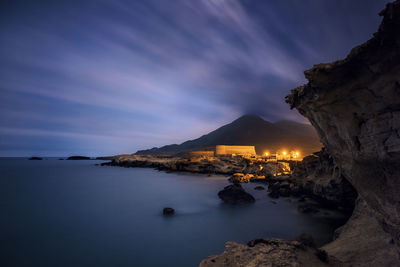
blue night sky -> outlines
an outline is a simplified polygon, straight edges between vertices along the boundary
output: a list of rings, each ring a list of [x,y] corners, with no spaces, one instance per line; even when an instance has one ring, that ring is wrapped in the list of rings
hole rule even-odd
[[[379,13],[388,1],[380,0],[183,0],[161,0],[31,1],[3,1],[0,6],[0,156],[64,156],[79,154],[94,156],[136,152],[136,150],[194,139],[247,113],[257,114],[270,121],[288,119],[306,122],[303,118],[284,103],[284,97],[293,88],[305,83],[303,72],[314,64],[333,61],[345,57],[351,48],[371,38],[380,23]]]

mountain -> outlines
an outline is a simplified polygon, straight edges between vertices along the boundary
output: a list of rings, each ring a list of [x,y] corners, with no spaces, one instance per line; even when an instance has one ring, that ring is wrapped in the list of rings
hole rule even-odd
[[[163,146],[163,147],[137,151],[136,154],[173,154],[200,149],[204,147],[219,145],[255,145],[257,154],[262,154],[268,151],[272,153],[280,149],[291,150],[300,150],[303,156],[321,150],[321,144],[318,136],[315,130],[311,125],[304,124],[292,121],[280,121],[273,123],[263,120],[261,117],[253,115],[245,115],[232,122],[196,139],[187,141],[179,145],[175,144]]]

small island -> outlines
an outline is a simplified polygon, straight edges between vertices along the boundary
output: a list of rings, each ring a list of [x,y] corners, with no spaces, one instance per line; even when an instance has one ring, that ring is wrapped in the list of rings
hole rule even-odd
[[[85,156],[71,156],[66,159],[68,160],[89,160],[92,158]]]
[[[44,160],[40,157],[30,157],[29,160]]]

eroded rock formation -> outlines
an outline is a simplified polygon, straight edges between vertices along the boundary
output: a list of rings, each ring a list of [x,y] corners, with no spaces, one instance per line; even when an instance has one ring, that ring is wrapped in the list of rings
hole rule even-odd
[[[308,84],[294,89],[287,98],[287,102],[307,118],[317,130],[322,142],[340,169],[341,173],[349,180],[370,208],[375,211],[383,230],[389,233],[400,248],[400,0],[389,4],[381,13],[383,20],[378,31],[373,38],[364,44],[354,48],[344,60],[328,64],[320,64],[305,72]]]
[[[353,49],[345,59],[329,64],[319,64],[304,73],[310,83],[292,90],[286,101],[307,118],[317,130],[322,142],[332,157],[341,174],[353,185],[359,195],[355,210],[349,221],[337,231],[336,240],[322,247],[328,254],[328,261],[321,263],[331,266],[399,266],[400,236],[400,0],[388,4],[381,13],[383,20],[377,33],[368,42]],[[228,243],[225,252],[218,256],[209,257],[199,265],[203,267],[210,266],[317,266],[316,258],[306,254],[314,263],[304,262],[299,254],[305,252],[295,249],[296,245],[287,241],[279,241],[279,247],[268,242],[251,248],[235,243]]]
[[[340,171],[334,163],[332,157],[327,153],[325,149],[322,150],[306,157],[300,162],[293,162],[291,168],[293,171],[291,175],[279,177],[272,177],[269,179],[269,189],[271,196],[307,196],[317,200],[320,204],[333,207],[340,207],[351,212],[354,207],[354,203],[357,196],[357,193],[351,184],[342,176]]]

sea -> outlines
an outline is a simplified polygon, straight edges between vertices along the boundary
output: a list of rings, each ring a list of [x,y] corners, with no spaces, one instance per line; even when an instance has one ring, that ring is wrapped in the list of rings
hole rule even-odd
[[[25,158],[0,158],[0,266],[64,266],[68,267],[89,266],[160,266],[185,267],[198,266],[201,260],[208,256],[223,253],[226,241],[247,242],[256,238],[277,238],[292,239],[303,233],[311,234],[319,246],[330,241],[334,230],[345,222],[346,216],[340,213],[327,210],[314,215],[297,212],[298,199],[294,198],[285,198],[273,199],[268,196],[267,190],[257,191],[254,183],[243,184],[244,189],[256,198],[255,204],[235,206],[223,203],[218,197],[218,192],[230,183],[225,176],[184,173],[168,173],[146,168],[127,168],[98,165],[105,161],[89,160],[60,160],[56,158],[47,158],[37,161],[32,161]],[[167,218],[161,214],[164,207],[173,207],[176,214]]]

